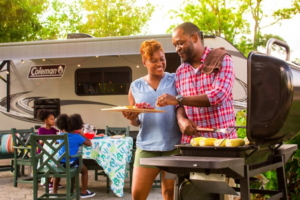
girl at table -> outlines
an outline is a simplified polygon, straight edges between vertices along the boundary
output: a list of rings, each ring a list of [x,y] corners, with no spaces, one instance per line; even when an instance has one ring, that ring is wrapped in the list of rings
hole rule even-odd
[[[140,127],[136,144],[137,148],[135,156],[133,176],[132,196],[134,200],[146,200],[156,176],[159,174],[160,170],[158,168],[139,164],[139,158],[145,158],[163,156],[168,156],[174,154],[179,153],[175,146],[175,145],[180,143],[181,137],[181,133],[176,120],[175,106],[168,106],[158,109],[167,111],[164,113],[145,113],[123,112],[124,117],[130,120],[131,125]],[[151,40],[145,41],[141,44],[140,52],[142,57],[142,61],[148,72],[146,76],[140,78],[131,83],[131,84],[128,96],[131,107],[137,103],[146,102],[151,104],[151,106],[155,106],[156,101],[159,96],[165,93],[171,93],[176,96],[175,81],[175,74],[171,74],[165,71],[166,67],[166,61],[163,49],[160,43],[154,40]],[[164,200],[173,200],[174,186],[174,180],[165,179],[166,172],[162,170],[162,194]]]
[[[38,112],[37,118],[43,122],[44,124],[44,126],[39,128],[38,131],[38,135],[55,135],[59,132],[56,128],[52,127],[55,125],[55,118],[54,113],[51,112],[47,110],[43,109]],[[52,190],[53,188],[53,182],[52,178],[49,182],[49,189]],[[63,187],[62,185],[58,185],[58,188],[62,188]],[[38,153],[40,153],[40,149],[38,149]],[[42,144],[44,143],[40,142],[42,146],[44,145]],[[45,188],[45,185],[44,186]]]
[[[56,125],[60,130],[65,131],[68,133],[69,148],[69,152],[70,156],[76,155],[81,145],[91,146],[92,142],[87,138],[86,138],[81,130],[83,125],[82,117],[78,114],[74,114],[68,117],[66,114],[61,114],[63,115],[58,116],[56,121]],[[80,193],[81,198],[87,198],[95,196],[95,193],[88,190],[87,191],[88,175],[88,171],[85,165],[83,165],[81,171],[82,177],[81,175],[82,186],[81,191],[81,195]],[[79,163],[79,162],[78,158],[70,158],[70,166],[73,167],[78,167]],[[53,193],[55,194],[57,193],[58,185],[60,181],[60,178],[55,178],[54,180],[54,184]],[[63,146],[59,151],[58,153],[59,157],[65,152],[65,146]],[[66,161],[65,157],[61,160],[61,164],[65,167]],[[79,130],[78,133],[76,133],[78,129]],[[60,143],[60,141],[57,142]]]

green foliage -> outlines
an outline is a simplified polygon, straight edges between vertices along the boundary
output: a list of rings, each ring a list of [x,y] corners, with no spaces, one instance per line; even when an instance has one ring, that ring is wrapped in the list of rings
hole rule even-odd
[[[285,167],[286,170],[287,186],[290,195],[292,199],[293,200],[299,199],[300,193],[300,131],[295,137],[285,142],[288,144],[296,144],[298,145],[298,149],[295,153],[289,160]]]
[[[141,29],[144,25],[150,18],[154,10],[154,6],[149,3],[142,7],[140,6],[136,6],[136,0],[84,0],[83,4],[83,8],[88,12],[87,17],[88,21],[81,27],[80,32],[87,33],[99,37],[114,36],[131,35],[135,34],[140,33]]]
[[[296,0],[292,1],[292,5],[290,7],[276,10],[272,13],[273,20],[274,21],[263,27],[259,26],[265,17],[267,17],[268,16],[263,13],[263,6],[264,0],[243,0],[243,2],[249,6],[250,12],[254,21],[253,38],[253,46],[255,51],[260,46],[261,46],[265,47],[264,42],[262,43],[261,44],[260,40],[268,37],[262,37],[261,30],[262,29],[271,26],[280,22],[281,20],[290,19],[295,15],[299,13],[300,13],[300,0]],[[276,38],[278,37],[280,36],[276,36]]]
[[[2,26],[0,30],[0,42],[8,42],[29,41],[41,39],[53,39],[64,38],[69,33],[87,33],[97,37],[132,35],[140,33],[143,27],[150,18],[154,10],[154,6],[148,3],[144,6],[136,6],[136,0],[75,0],[70,3],[58,0],[26,0],[22,1],[14,0],[0,0],[0,21]],[[83,21],[86,15],[88,21]]]
[[[270,181],[265,185],[264,189],[269,190],[276,190],[278,189],[277,174],[275,170],[271,170],[273,171],[269,171],[262,174]]]
[[[40,15],[47,9],[48,5],[48,0],[21,0],[23,1],[15,0],[0,0],[0,20],[1,24],[0,33],[0,42],[9,42],[28,41],[37,39],[38,35],[42,28],[42,24],[39,20]]]
[[[271,34],[266,34],[262,35],[259,33],[257,38],[255,42],[257,46],[259,46],[266,47],[268,40],[272,38],[278,39],[282,41],[286,41],[283,38],[277,35]],[[281,53],[285,52],[285,49],[282,47],[276,49],[273,44],[273,50],[277,50],[279,52],[277,53]]]
[[[51,5],[52,6],[49,6],[47,10],[48,16],[43,21],[41,18],[41,22],[43,26],[42,30],[40,32],[40,38],[47,39],[51,39],[64,38],[69,33],[73,33],[78,32],[78,31],[82,25],[82,20],[83,16],[82,11],[82,4],[81,0],[77,0],[72,2],[72,4],[68,4],[63,2],[64,1],[56,0],[52,0]]]
[[[297,64],[300,65],[300,59],[299,58],[295,58],[294,62],[293,60],[292,62]]]
[[[232,43],[234,42],[234,39],[237,35],[247,33],[249,32],[249,23],[244,19],[243,15],[247,9],[247,5],[242,4],[238,1],[235,2],[235,6],[228,7],[227,3],[232,2],[228,0],[217,0],[213,1],[209,0],[198,0],[197,4],[188,0],[186,5],[178,11],[176,10],[171,10],[170,12],[173,18],[178,18],[185,22],[189,21],[195,24],[207,35],[212,35],[221,36],[225,38]],[[167,30],[170,32],[177,25],[173,25]]]
[[[247,57],[250,52],[254,49],[252,40],[246,37],[247,36],[243,36],[239,39],[240,40],[235,43],[237,44],[234,44],[235,47],[244,54],[245,57]]]
[[[298,149],[294,154],[288,161],[285,167],[287,182],[287,187],[289,194],[290,198],[293,200],[299,200],[300,192],[300,132],[294,137],[286,141],[285,144],[296,144],[298,145]],[[275,170],[272,170],[267,172],[257,176],[255,177],[259,179],[251,185],[251,188],[263,188],[267,190],[278,190],[277,174]],[[236,115],[236,125],[241,126],[246,126],[246,110],[240,110]],[[242,138],[246,137],[246,130],[242,129],[238,129],[238,138]],[[266,184],[263,180],[263,177],[265,177],[269,180]]]
[[[237,112],[236,117],[236,125],[239,126],[246,126],[247,116],[247,110],[241,110]],[[244,139],[246,136],[247,138],[246,129],[247,128],[239,128],[237,131],[238,138],[240,138]]]
[[[195,24],[207,35],[214,35],[223,37],[233,44],[236,47],[247,57],[250,51],[255,50],[260,46],[265,47],[267,42],[271,37],[284,40],[277,35],[271,34],[262,34],[261,29],[274,25],[285,19],[290,19],[296,14],[300,13],[300,0],[294,0],[290,6],[291,7],[276,10],[273,12],[272,17],[273,21],[265,26],[261,28],[261,21],[268,16],[263,13],[263,6],[264,0],[244,0],[240,1],[234,0],[197,0],[193,1],[189,1],[179,10],[170,10],[171,18],[178,18],[185,22],[189,21]],[[251,39],[245,35],[250,33],[249,26],[249,22],[244,19],[244,15],[250,13],[254,22],[254,27],[252,32],[253,36]],[[169,27],[167,32],[171,32],[179,24],[174,24]],[[235,5],[231,7],[227,5]],[[278,50],[282,52],[282,48]]]

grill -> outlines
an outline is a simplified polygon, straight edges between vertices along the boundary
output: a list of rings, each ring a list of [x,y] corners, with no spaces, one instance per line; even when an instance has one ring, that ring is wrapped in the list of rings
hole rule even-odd
[[[147,165],[156,166],[170,173],[177,175],[175,187],[175,199],[223,199],[225,194],[236,195],[239,191],[242,200],[250,200],[250,193],[269,194],[273,200],[282,199],[288,199],[287,194],[284,165],[298,147],[294,145],[283,144],[284,141],[296,135],[300,129],[300,124],[298,120],[300,119],[300,68],[289,62],[283,61],[271,56],[255,52],[251,52],[248,57],[247,66],[247,122],[246,131],[249,141],[255,145],[247,145],[239,147],[206,147],[192,146],[188,144],[175,145],[180,150],[180,154],[175,156],[151,158],[140,158],[140,164]],[[276,168],[279,189],[277,191],[250,189],[251,177]],[[274,39],[268,42],[268,48],[274,43],[284,47],[289,55],[289,47],[283,42]],[[241,184],[239,188],[231,187],[225,182],[228,177],[235,179],[237,183]]]

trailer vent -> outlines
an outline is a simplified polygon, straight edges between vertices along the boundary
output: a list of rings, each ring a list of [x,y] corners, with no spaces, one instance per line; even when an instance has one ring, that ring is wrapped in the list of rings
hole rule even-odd
[[[67,35],[67,39],[73,39],[88,38],[94,38],[94,37],[88,34],[82,33],[72,33]]]
[[[53,113],[54,113],[55,119],[59,114],[60,116],[60,99],[56,99],[58,98],[54,99],[39,99],[34,101],[34,118],[37,118],[38,114],[40,111],[41,110],[47,110]]]

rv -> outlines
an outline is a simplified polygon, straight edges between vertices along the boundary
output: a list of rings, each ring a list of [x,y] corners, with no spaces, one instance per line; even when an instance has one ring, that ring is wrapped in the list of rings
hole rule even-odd
[[[147,74],[146,68],[142,64],[139,51],[141,43],[146,40],[154,39],[161,42],[166,54],[167,66],[166,71],[174,73],[181,62],[172,43],[171,34],[159,35],[115,37],[97,38],[83,38],[60,40],[53,40],[10,43],[0,43],[0,89],[0,130],[6,130],[12,128],[21,128],[32,127],[42,123],[34,117],[34,101],[41,99],[60,99],[60,112],[68,114],[80,113],[85,122],[95,125],[99,129],[105,129],[105,126],[120,127],[128,126],[129,122],[123,117],[121,113],[100,111],[101,109],[116,106],[123,106],[128,105],[128,92],[131,82]],[[212,48],[223,47],[230,53],[233,58],[236,76],[233,92],[235,109],[241,109],[246,108],[247,59],[244,55],[224,38],[212,36],[204,36],[204,44]],[[130,131],[137,131],[138,127],[130,127]]]

